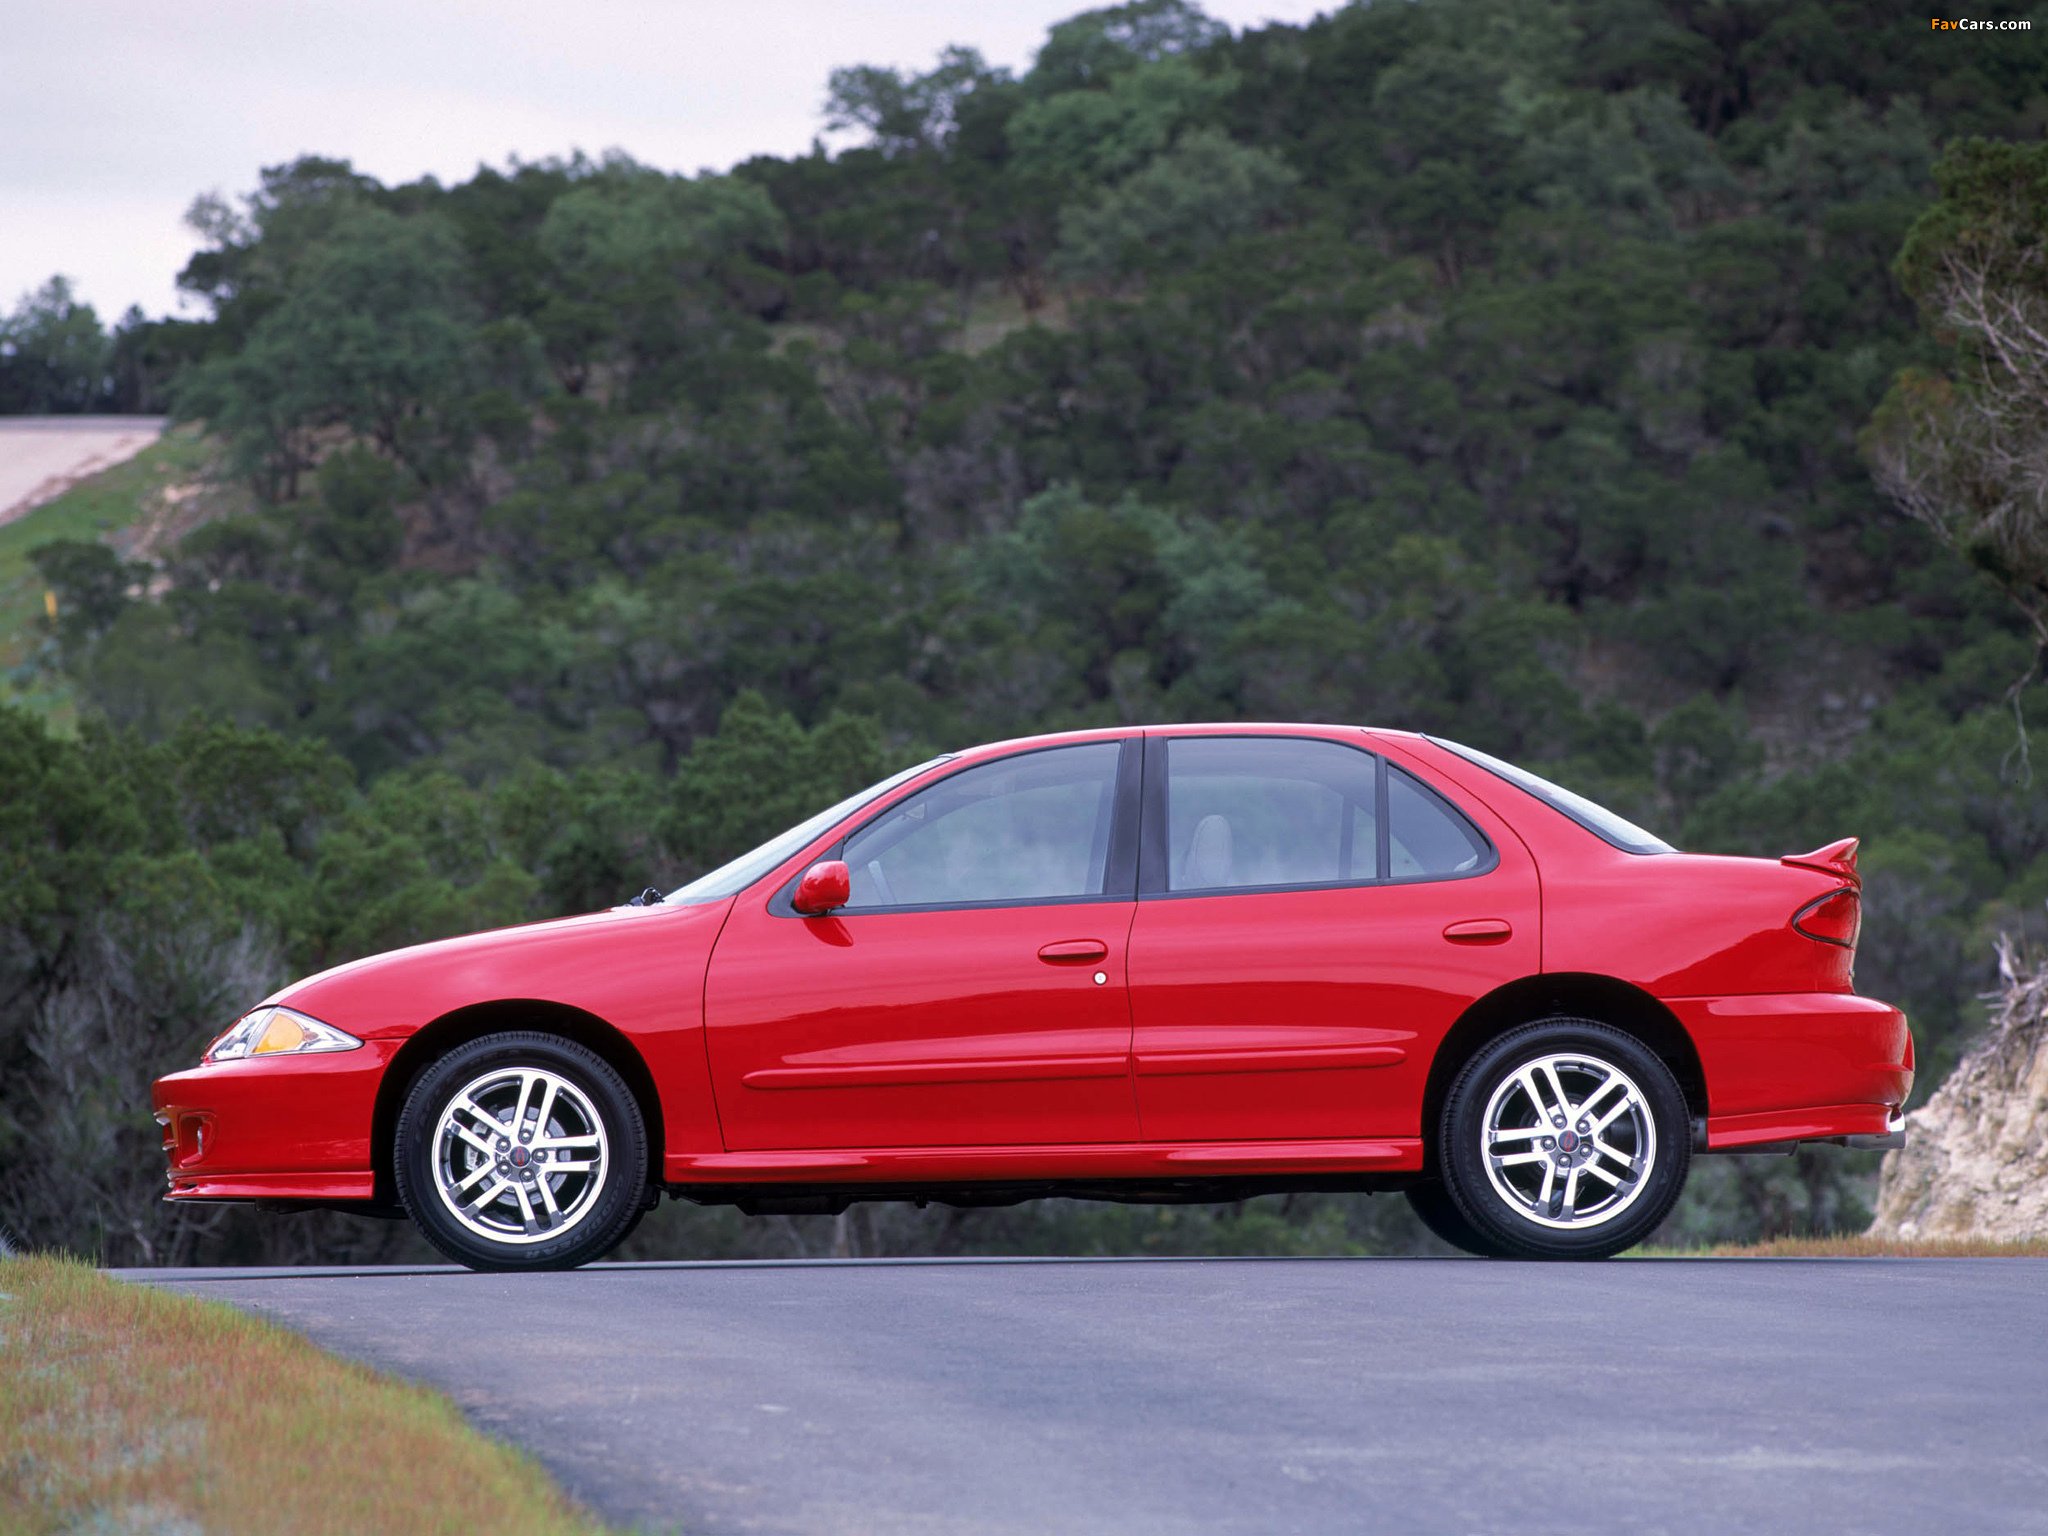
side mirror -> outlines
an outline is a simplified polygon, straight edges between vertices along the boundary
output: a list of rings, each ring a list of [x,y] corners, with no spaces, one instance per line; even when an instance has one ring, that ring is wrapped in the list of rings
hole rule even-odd
[[[798,913],[808,916],[823,915],[850,902],[850,871],[845,862],[838,860],[819,861],[804,873],[791,903]]]

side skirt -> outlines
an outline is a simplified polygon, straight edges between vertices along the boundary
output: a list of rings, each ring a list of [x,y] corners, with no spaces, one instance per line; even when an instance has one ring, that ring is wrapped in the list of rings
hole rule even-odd
[[[1069,1198],[1128,1204],[1173,1205],[1234,1202],[1262,1195],[1315,1192],[1380,1193],[1403,1189],[1419,1176],[1413,1172],[1185,1180],[1173,1182],[1061,1182],[941,1185],[858,1184],[694,1185],[669,1185],[670,1196],[702,1205],[729,1205],[749,1215],[837,1215],[858,1202],[885,1201],[972,1209],[1010,1206],[1038,1198]]]
[[[710,1154],[672,1153],[663,1160],[669,1189],[704,1204],[829,1195],[836,1199],[940,1199],[952,1203],[1008,1203],[1055,1193],[1095,1199],[1158,1201],[1237,1199],[1241,1188],[1260,1193],[1333,1187],[1319,1181],[1340,1179],[1342,1188],[1397,1187],[1406,1180],[1384,1176],[1418,1173],[1423,1167],[1423,1143],[1419,1137],[1271,1142],[1129,1143],[1076,1146],[1026,1146],[745,1151]],[[1223,1194],[1181,1193],[1197,1189],[1223,1189]],[[1027,1191],[997,1199],[997,1191]]]

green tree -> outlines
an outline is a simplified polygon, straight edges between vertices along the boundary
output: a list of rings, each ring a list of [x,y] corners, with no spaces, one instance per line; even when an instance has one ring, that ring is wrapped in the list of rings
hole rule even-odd
[[[702,740],[678,772],[667,822],[666,838],[695,873],[718,865],[887,774],[888,757],[871,722],[840,714],[807,731],[788,714],[776,714],[758,693],[743,692],[728,706],[716,736]]]
[[[401,217],[370,205],[350,204],[337,213],[329,232],[295,263],[289,285],[234,355],[210,358],[188,375],[177,397],[180,414],[205,419],[233,442],[238,464],[271,499],[292,500],[302,474],[316,465],[321,432],[340,427],[371,441],[423,481],[453,473],[449,455],[461,446],[458,405],[470,365],[471,328],[464,291],[464,255],[452,228],[430,216]]]
[[[1029,101],[1007,119],[1006,132],[1013,154],[1010,166],[1019,174],[1084,185],[1113,179],[1136,169],[1166,148],[1180,128],[1213,109],[1237,84],[1230,74],[1204,74],[1190,59],[1177,55],[1108,75],[1105,88],[1066,91]]]
[[[109,341],[92,306],[77,301],[68,278],[54,276],[36,290],[23,296],[10,314],[0,318],[0,415],[65,413],[104,409],[110,392]]]
[[[1235,143],[1218,129],[1190,131],[1174,146],[1092,202],[1073,204],[1062,211],[1058,269],[1079,280],[1107,281],[1126,274],[1205,258],[1233,239],[1256,231],[1278,208],[1297,178],[1294,172],[1269,152]]]
[[[2027,669],[2011,685],[2014,702],[2048,655],[2048,146],[2005,144],[1974,138],[1951,147],[1936,169],[1941,198],[1915,221],[1897,262],[1897,275],[1931,327],[1954,347],[1952,371],[1904,370],[1873,419],[1864,442],[1880,482],[1899,506],[1991,581],[2024,615],[2034,644]]]
[[[825,125],[828,130],[864,129],[874,147],[887,156],[944,149],[955,134],[963,100],[972,93],[1007,80],[1008,71],[991,70],[977,50],[954,45],[942,50],[936,68],[919,76],[889,67],[855,66],[834,69],[829,76]]]

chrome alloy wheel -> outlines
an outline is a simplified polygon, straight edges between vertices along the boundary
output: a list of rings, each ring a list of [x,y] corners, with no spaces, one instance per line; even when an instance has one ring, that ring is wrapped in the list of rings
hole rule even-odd
[[[1643,1091],[1622,1069],[1593,1055],[1575,1052],[1546,1055],[1523,1064],[1497,1086],[1487,1103],[1483,1124],[1485,1167],[1494,1193],[1522,1218],[1556,1230],[1584,1230],[1610,1222],[1632,1206],[1646,1187],[1658,1153],[1655,1120]]]
[[[546,1069],[521,1066],[490,1071],[468,1083],[450,1099],[440,1118],[433,1147],[436,1191],[449,1212],[466,1228],[494,1243],[521,1245],[556,1240],[589,1217],[605,1184],[610,1152],[603,1122],[588,1096],[571,1080]]]

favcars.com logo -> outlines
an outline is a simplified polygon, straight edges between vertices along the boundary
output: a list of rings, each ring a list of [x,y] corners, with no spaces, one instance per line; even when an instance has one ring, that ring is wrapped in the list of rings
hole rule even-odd
[[[1966,18],[1955,20],[1945,20],[1937,17],[1932,19],[1932,30],[1986,30],[2025,31],[2031,29],[2031,21],[2027,19],[2005,20],[1974,20]]]

